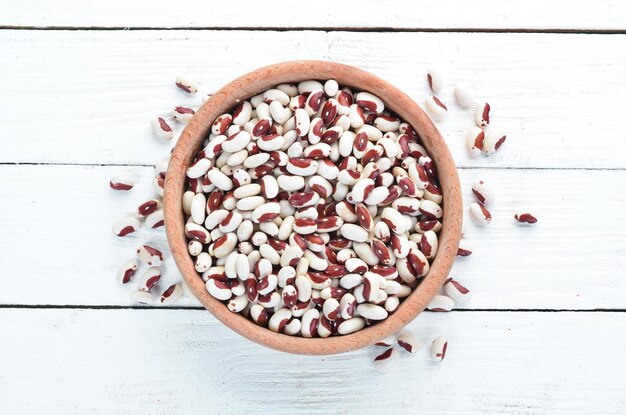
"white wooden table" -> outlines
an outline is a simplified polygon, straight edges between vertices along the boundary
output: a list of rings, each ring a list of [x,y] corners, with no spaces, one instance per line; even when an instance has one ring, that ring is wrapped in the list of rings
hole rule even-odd
[[[626,149],[624,127],[626,100],[626,8],[622,1],[586,2],[475,2],[349,1],[311,4],[307,9],[298,2],[225,0],[206,2],[155,0],[57,3],[0,1],[0,414],[173,414],[326,413],[453,414],[622,414],[626,412]],[[440,58],[453,63],[452,82],[466,82],[490,100],[494,122],[506,128],[509,137],[501,153],[491,158],[467,159],[462,137],[472,121],[451,102],[451,83],[443,96],[451,103],[449,118],[439,125],[454,155],[469,203],[468,184],[479,178],[492,182],[498,195],[492,224],[485,230],[466,224],[466,233],[476,246],[473,256],[458,260],[451,274],[471,287],[475,298],[464,308],[448,313],[424,313],[409,326],[424,344],[440,333],[450,338],[449,352],[443,364],[430,363],[425,349],[390,373],[380,375],[372,371],[373,348],[325,358],[288,355],[257,346],[226,329],[194,301],[187,299],[174,308],[136,308],[114,278],[116,268],[149,233],[121,241],[111,236],[110,223],[150,194],[151,165],[170,150],[150,137],[148,118],[179,104],[197,104],[199,97],[187,98],[172,86],[173,76],[182,71],[203,80],[202,90],[215,90],[239,74],[270,63],[301,58],[326,59],[355,65],[390,80],[421,104],[426,93],[425,69]],[[130,168],[144,178],[130,194],[118,195],[108,189],[108,178]],[[510,214],[520,204],[534,206],[542,221],[532,229],[515,226]],[[170,260],[163,285],[180,278]],[[163,231],[151,237],[163,242]]]

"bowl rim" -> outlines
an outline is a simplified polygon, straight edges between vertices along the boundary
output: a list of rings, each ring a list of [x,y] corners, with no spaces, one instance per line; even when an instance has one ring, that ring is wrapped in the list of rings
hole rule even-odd
[[[274,349],[297,354],[318,355],[336,354],[364,347],[397,332],[421,313],[442,286],[456,257],[462,226],[462,195],[457,171],[451,154],[441,134],[421,108],[407,95],[386,81],[366,71],[347,65],[333,62],[312,60],[299,60],[279,63],[259,68],[235,79],[216,92],[194,115],[182,132],[178,141],[172,151],[164,187],[164,214],[167,239],[176,264],[183,278],[202,305],[224,324],[239,334],[255,342]],[[320,338],[306,338],[277,333],[256,324],[241,314],[229,311],[227,307],[208,293],[204,283],[194,268],[192,259],[187,250],[187,240],[184,233],[184,218],[181,204],[186,182],[186,170],[210,129],[213,120],[233,107],[238,99],[247,99],[281,83],[296,83],[308,79],[324,80],[334,79],[341,85],[373,93],[384,101],[386,106],[414,127],[420,137],[420,141],[435,162],[444,199],[444,211],[439,239],[439,248],[428,274],[411,294],[403,300],[397,310],[385,320],[349,335]]]

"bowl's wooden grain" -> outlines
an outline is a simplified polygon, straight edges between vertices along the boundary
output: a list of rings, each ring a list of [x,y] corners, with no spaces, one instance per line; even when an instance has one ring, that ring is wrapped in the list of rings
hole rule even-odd
[[[419,106],[406,95],[385,81],[367,72],[350,66],[324,61],[293,61],[268,66],[239,77],[221,89],[199,109],[182,133],[172,153],[165,184],[164,209],[167,236],[173,257],[185,280],[201,303],[224,324],[243,336],[255,342],[275,349],[292,353],[317,355],[338,353],[356,349],[369,345],[396,332],[412,320],[426,307],[443,283],[456,256],[462,225],[462,199],[458,175],[451,155],[440,133]],[[195,270],[191,257],[188,253],[181,202],[185,185],[186,169],[207,135],[214,119],[234,106],[237,99],[246,99],[280,83],[296,83],[303,80],[314,79],[324,80],[334,78],[341,84],[371,92],[380,97],[387,106],[415,128],[436,164],[444,197],[444,207],[443,228],[440,234],[438,252],[425,279],[401,304],[397,311],[382,322],[350,335],[310,339],[279,334],[257,325],[243,316],[229,311],[224,304],[209,295],[202,280]]]

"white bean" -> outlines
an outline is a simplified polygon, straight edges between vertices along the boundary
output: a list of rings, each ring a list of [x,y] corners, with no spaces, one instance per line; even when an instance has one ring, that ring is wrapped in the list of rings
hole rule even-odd
[[[360,317],[356,317],[343,321],[338,327],[338,334],[345,335],[353,333],[362,329],[365,327],[365,320]]]
[[[364,242],[368,239],[369,235],[368,231],[362,227],[354,224],[346,223],[340,229],[342,235],[346,238],[353,241],[360,242]]]
[[[192,109],[188,107],[180,106],[178,106],[173,109],[171,114],[174,119],[178,121],[186,123],[191,120],[191,119],[195,113],[196,112]]]
[[[212,278],[207,280],[206,285],[207,291],[215,298],[223,301],[228,300],[232,297],[232,292],[229,286],[225,283],[221,281]]]
[[[171,305],[177,302],[184,294],[184,290],[182,284],[173,284],[164,291],[159,299],[159,303],[162,305]]]
[[[454,96],[458,104],[463,107],[469,107],[472,105],[474,97],[474,92],[470,88],[463,84],[460,83],[455,86],[454,91]]]
[[[119,269],[117,274],[118,280],[121,284],[127,284],[131,280],[137,269],[139,264],[136,259],[130,259],[125,261]]]
[[[172,128],[169,125],[162,117],[156,117],[151,120],[151,128],[153,133],[155,137],[163,140],[168,141],[172,139],[174,135]]]
[[[490,105],[486,102],[479,102],[476,106],[474,116],[474,120],[477,126],[481,128],[485,128],[489,124],[490,120]]]
[[[130,295],[131,299],[136,302],[142,304],[151,304],[154,302],[154,298],[152,294],[150,292],[146,291],[136,290],[138,291],[133,291]]]
[[[495,195],[491,187],[487,185],[484,181],[480,180],[473,183],[472,186],[472,191],[479,202],[486,206],[492,206],[495,200]]]
[[[383,320],[387,318],[388,312],[383,307],[373,304],[366,303],[356,306],[356,313],[362,317],[371,320]]]
[[[161,269],[157,266],[152,266],[145,270],[145,271],[140,277],[138,283],[138,289],[141,291],[150,291],[156,284],[159,280],[161,276]]]
[[[381,354],[375,357],[374,361],[374,365],[377,372],[381,373],[385,373],[389,371],[397,365],[399,358],[397,353],[394,348],[390,348]]]
[[[447,350],[448,342],[446,338],[441,335],[433,340],[431,347],[431,359],[438,362],[442,361],[445,357]]]
[[[466,303],[471,297],[471,292],[457,281],[451,278],[449,278],[444,285],[444,290],[448,297],[449,297],[456,303]]]
[[[219,189],[225,191],[229,191],[233,188],[233,184],[232,180],[218,169],[216,168],[212,168],[207,172],[207,176],[212,183]]]
[[[189,77],[185,75],[177,75],[175,81],[175,85],[180,89],[189,94],[196,94],[198,90],[197,84],[194,80]]]
[[[123,237],[138,230],[140,228],[141,224],[137,218],[133,216],[124,216],[115,222],[112,227],[112,231],[116,236]]]
[[[442,90],[445,84],[445,80],[442,69],[437,67],[433,67],[428,69],[427,74],[427,78],[429,86],[433,92],[437,93]]]
[[[435,96],[430,96],[426,98],[425,105],[432,118],[436,121],[442,121],[447,115],[447,108],[445,104]]]
[[[163,264],[164,258],[164,254],[158,249],[146,244],[142,245],[136,250],[137,256],[141,262],[146,264],[150,266],[159,266]]]
[[[136,180],[135,176],[127,173],[123,173],[112,178],[109,183],[110,187],[115,190],[127,191],[133,188],[135,184]]]
[[[491,213],[480,203],[475,202],[470,205],[469,210],[470,215],[476,224],[481,225],[486,225],[490,223],[492,219]]]
[[[491,128],[486,134],[483,145],[483,152],[487,157],[497,152],[505,141],[507,137],[504,133],[496,129]]]
[[[439,312],[445,312],[450,311],[454,308],[455,302],[449,297],[442,295],[435,295],[435,296],[428,305],[427,308],[432,311]]]

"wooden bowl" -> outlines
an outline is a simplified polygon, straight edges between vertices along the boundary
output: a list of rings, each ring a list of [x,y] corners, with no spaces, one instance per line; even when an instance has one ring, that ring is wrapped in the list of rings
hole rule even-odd
[[[428,304],[442,285],[456,256],[462,225],[462,199],[459,181],[454,162],[443,138],[431,121],[418,105],[405,94],[387,82],[367,72],[347,65],[322,61],[291,61],[261,68],[236,79],[221,89],[199,109],[182,133],[172,153],[165,183],[164,200],[164,211],[167,236],[173,257],[183,277],[197,298],[216,318],[239,334],[257,343],[279,350],[292,353],[318,355],[341,353],[369,345],[398,331],[417,316]],[[382,99],[386,106],[415,128],[429,154],[435,161],[444,198],[443,226],[439,238],[439,249],[428,274],[417,288],[400,304],[399,308],[384,321],[349,335],[324,338],[305,338],[276,333],[257,325],[242,315],[230,312],[224,304],[209,295],[201,278],[196,271],[187,249],[187,242],[184,232],[184,220],[181,201],[185,188],[186,170],[208,133],[215,118],[233,108],[237,100],[245,100],[281,83],[295,83],[310,79],[324,80],[333,78],[341,85],[373,93]]]

